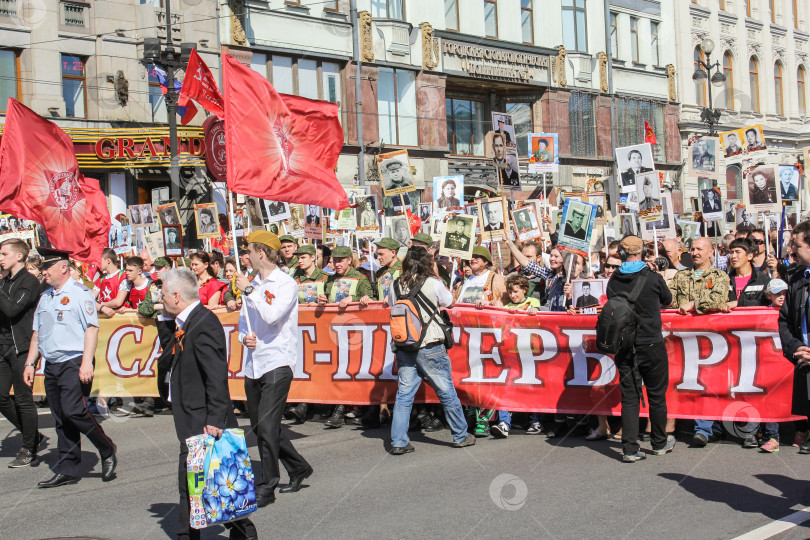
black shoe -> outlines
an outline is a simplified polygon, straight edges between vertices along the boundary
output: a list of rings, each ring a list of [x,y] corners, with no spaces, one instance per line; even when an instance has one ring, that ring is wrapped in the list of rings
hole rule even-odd
[[[325,422],[325,426],[331,428],[338,428],[342,427],[345,423],[344,416],[346,408],[345,405],[337,405],[329,419]]]
[[[42,481],[37,484],[39,488],[48,488],[59,487],[65,485],[76,484],[79,480],[79,478],[67,475],[59,474],[55,474],[50,480]]]
[[[32,465],[36,464],[38,458],[36,454],[25,448],[21,448],[18,452],[14,460],[8,464],[8,468],[21,468],[28,467]]]
[[[115,448],[113,454],[109,457],[102,460],[102,481],[109,481],[114,478],[114,472],[117,465],[117,461],[116,450]]]
[[[706,446],[708,443],[708,438],[704,434],[700,433],[695,433],[692,440],[692,446],[701,448]]]
[[[36,436],[34,448],[35,449],[35,453],[48,438],[45,435],[38,431]]]
[[[146,402],[141,404],[137,404],[133,405],[132,410],[132,415],[142,415],[145,417],[154,417],[154,406],[150,407]]]
[[[799,448],[798,453],[801,454],[810,454],[810,442],[804,442],[806,443],[800,445]]]
[[[260,508],[267,506],[275,502],[276,498],[274,493],[272,493],[268,496],[257,495],[256,500],[257,506]]]
[[[742,444],[742,448],[757,448],[759,445],[755,434],[750,434],[744,437]]]
[[[306,419],[308,408],[307,403],[300,403],[294,407],[289,410],[290,416],[294,419],[296,424],[303,424]]]
[[[411,453],[415,451],[415,448],[408,442],[407,445],[403,447],[392,447],[389,453],[392,455],[402,455],[407,453]]]
[[[307,471],[301,474],[290,477],[290,483],[279,489],[279,493],[294,493],[299,491],[301,487],[302,482],[307,478],[312,475],[313,469],[310,467]]]
[[[442,430],[445,427],[442,421],[439,417],[432,416],[423,426],[423,430],[426,432],[433,432]]]

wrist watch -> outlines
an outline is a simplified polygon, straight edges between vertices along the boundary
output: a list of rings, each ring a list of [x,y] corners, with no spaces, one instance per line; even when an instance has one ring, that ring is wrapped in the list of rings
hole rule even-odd
[[[38,364],[34,363],[27,362],[23,365],[25,365],[25,367],[32,367],[36,369],[37,365]]]
[[[244,289],[244,293],[245,295],[249,295],[254,291],[254,287],[250,285]]]

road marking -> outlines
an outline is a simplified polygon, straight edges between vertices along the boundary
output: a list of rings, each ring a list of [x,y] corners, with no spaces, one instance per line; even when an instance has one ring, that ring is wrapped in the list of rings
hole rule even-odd
[[[780,534],[793,528],[800,524],[810,520],[810,507],[806,507],[798,511],[737,537],[732,540],[764,540]]]

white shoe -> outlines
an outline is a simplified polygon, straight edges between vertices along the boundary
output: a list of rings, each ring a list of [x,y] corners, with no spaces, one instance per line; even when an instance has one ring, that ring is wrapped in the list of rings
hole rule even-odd
[[[507,438],[509,434],[510,427],[505,422],[501,422],[497,424],[492,426],[490,430],[491,434],[496,438]]]
[[[527,434],[531,434],[534,435],[539,434],[542,432],[542,428],[540,423],[538,422],[532,422],[526,432]]]

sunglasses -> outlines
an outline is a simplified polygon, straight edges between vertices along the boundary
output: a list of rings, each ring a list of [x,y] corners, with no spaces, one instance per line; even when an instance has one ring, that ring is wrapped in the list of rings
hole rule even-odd
[[[609,264],[605,264],[604,267],[607,269],[619,269],[620,267],[620,265]]]
[[[752,239],[752,242],[757,245],[762,245],[766,243],[765,240]]]

